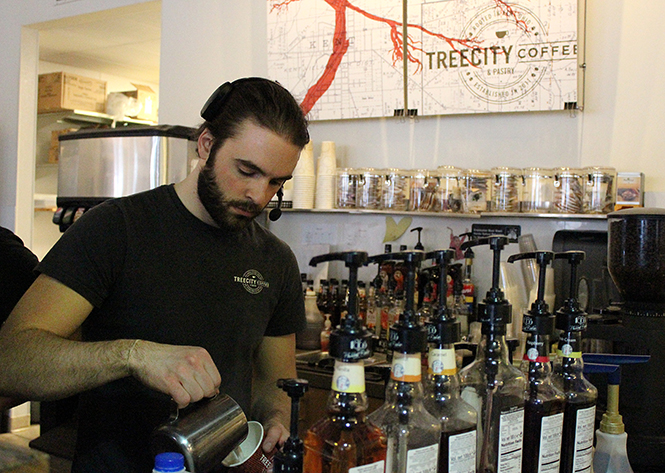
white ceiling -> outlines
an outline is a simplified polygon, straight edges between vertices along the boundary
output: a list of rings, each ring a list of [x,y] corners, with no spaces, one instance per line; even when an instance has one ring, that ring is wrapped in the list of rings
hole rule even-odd
[[[161,1],[152,1],[95,13],[77,16],[35,25],[40,30],[39,39],[40,60],[97,71],[138,81],[159,84],[159,70],[161,23]]]

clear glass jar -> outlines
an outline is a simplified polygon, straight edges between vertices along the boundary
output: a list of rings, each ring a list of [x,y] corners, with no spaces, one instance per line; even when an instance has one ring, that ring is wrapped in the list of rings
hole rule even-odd
[[[450,212],[461,212],[462,208],[462,204],[460,184],[460,177],[463,169],[447,165],[436,168],[439,175],[439,182],[434,203],[433,211]]]
[[[383,188],[383,209],[390,210],[404,211],[408,210],[409,198],[409,174],[405,171],[393,168],[385,170]]]
[[[488,211],[490,198],[491,172],[484,170],[479,170],[469,169],[462,172],[461,189],[463,208],[464,213],[476,213]]]
[[[494,212],[518,212],[520,203],[521,175],[521,170],[507,167],[496,167],[491,169],[492,177],[492,182],[490,210]]]
[[[583,169],[584,187],[584,196],[583,205],[584,213],[591,213],[595,214],[608,213],[614,210],[614,205],[616,201],[616,169],[609,167],[587,167]]]
[[[410,181],[410,189],[409,210],[414,211],[432,211],[434,206],[434,200],[438,183],[437,173],[422,169],[411,172]]]
[[[554,180],[553,175],[553,170],[544,168],[531,167],[523,170],[522,175],[522,187],[520,205],[520,211],[530,213],[547,213],[551,212],[553,199],[554,188],[553,184]]]
[[[384,178],[382,172],[373,168],[363,168],[358,171],[356,208],[379,210],[382,208],[382,194]]]
[[[581,171],[582,170],[564,167],[554,169],[554,180],[553,185],[554,187],[553,212],[558,213],[568,213],[573,214],[582,213],[583,209],[583,185]]]
[[[336,208],[344,209],[356,208],[356,202],[357,182],[358,178],[357,171],[351,168],[338,168],[336,171],[336,199],[335,197]]]

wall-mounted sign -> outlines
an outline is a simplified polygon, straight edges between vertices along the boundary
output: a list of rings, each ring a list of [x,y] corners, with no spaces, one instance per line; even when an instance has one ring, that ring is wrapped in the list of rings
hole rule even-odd
[[[404,87],[407,87],[408,109],[423,115],[559,110],[576,108],[578,80],[578,0],[408,0],[407,75],[403,74],[402,0],[268,0],[268,56],[269,76],[283,84],[302,102],[302,106],[312,120],[379,117],[392,116],[404,110]]]

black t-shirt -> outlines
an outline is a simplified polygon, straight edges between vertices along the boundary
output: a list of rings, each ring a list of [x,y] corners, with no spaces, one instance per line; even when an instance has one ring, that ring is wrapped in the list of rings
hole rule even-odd
[[[209,351],[221,374],[222,380],[220,390],[235,399],[249,416],[252,366],[252,354],[264,336],[278,336],[297,332],[305,327],[304,305],[297,261],[287,245],[255,222],[241,232],[229,233],[204,223],[188,212],[170,185],[131,196],[105,202],[86,213],[67,231],[40,264],[38,270],[60,281],[87,299],[95,307],[82,326],[84,340],[140,339],[169,344],[201,346]],[[82,394],[79,416],[78,465],[93,464],[103,458],[127,457],[140,465],[140,472],[153,465],[147,442],[151,429],[168,418],[171,407],[166,396],[150,391],[132,378],[125,378]],[[122,463],[113,463],[114,467],[128,468]]]
[[[37,275],[34,271],[39,259],[26,247],[21,239],[8,229],[0,226],[0,326],[4,322],[18,301],[34,280]]]

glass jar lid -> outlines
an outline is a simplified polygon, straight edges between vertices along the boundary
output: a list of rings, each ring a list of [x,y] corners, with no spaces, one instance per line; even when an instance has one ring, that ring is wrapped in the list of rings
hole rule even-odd
[[[460,176],[463,171],[463,169],[450,165],[445,165],[437,167],[437,171],[441,177],[446,178],[452,178],[450,177],[456,178]]]
[[[565,167],[554,168],[554,173],[556,177],[561,178],[580,178],[582,173],[581,169]]]

